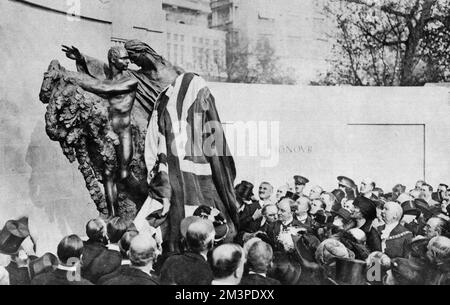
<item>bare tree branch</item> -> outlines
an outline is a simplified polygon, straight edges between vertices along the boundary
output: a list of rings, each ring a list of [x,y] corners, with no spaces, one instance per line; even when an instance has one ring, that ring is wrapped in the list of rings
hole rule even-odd
[[[410,18],[410,14],[393,9],[392,6],[382,5],[384,6],[377,6],[373,3],[369,3],[369,1],[365,0],[343,0],[346,2],[353,3],[366,6],[366,7],[373,8],[377,8],[386,13],[400,17],[406,18]]]

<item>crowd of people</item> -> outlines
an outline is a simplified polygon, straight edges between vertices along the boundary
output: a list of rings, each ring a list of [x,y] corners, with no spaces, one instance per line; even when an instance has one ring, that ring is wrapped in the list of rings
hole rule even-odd
[[[38,257],[34,255],[36,246],[28,229],[27,218],[7,221],[0,233],[0,283],[12,285],[229,285],[399,285],[406,284],[441,285],[450,284],[450,190],[445,183],[439,184],[435,192],[432,186],[421,180],[410,190],[400,183],[386,193],[371,179],[365,179],[358,185],[350,178],[339,175],[336,189],[328,191],[319,186],[312,187],[308,195],[303,190],[310,180],[301,176],[294,176],[294,185],[286,184],[276,189],[268,182],[261,183],[256,195],[252,183],[244,180],[235,187],[239,215],[238,234],[232,237],[227,222],[219,210],[208,206],[199,206],[192,215],[183,219],[180,226],[179,252],[171,253],[165,249],[163,240],[157,229],[161,223],[157,218],[148,218],[150,229],[141,229],[132,220],[116,217],[106,220],[99,218],[90,220],[86,225],[86,241],[75,235],[63,237],[54,252]]]

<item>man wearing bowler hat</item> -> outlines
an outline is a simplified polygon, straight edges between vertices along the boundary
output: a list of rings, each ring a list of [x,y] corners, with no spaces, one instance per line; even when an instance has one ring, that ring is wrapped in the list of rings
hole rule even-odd
[[[295,188],[295,193],[299,196],[303,195],[303,191],[306,184],[309,183],[309,179],[299,175],[296,175],[292,178],[294,178]]]

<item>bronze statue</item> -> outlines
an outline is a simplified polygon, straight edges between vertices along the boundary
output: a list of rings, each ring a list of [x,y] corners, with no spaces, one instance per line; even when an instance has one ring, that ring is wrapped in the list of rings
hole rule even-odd
[[[77,73],[69,73],[68,81],[76,85],[78,85],[85,90],[106,98],[109,103],[109,118],[113,131],[119,136],[119,145],[116,151],[118,156],[119,170],[119,179],[123,180],[129,177],[129,166],[133,153],[133,149],[131,127],[131,111],[135,100],[137,85],[137,81],[128,75],[124,74],[127,69],[130,62],[127,51],[124,47],[116,46],[110,49],[108,53],[109,71],[108,79],[104,80],[100,80],[93,78],[87,78]],[[109,168],[105,168],[104,175],[104,182],[105,192],[108,209],[110,215],[115,215],[115,207],[117,204],[116,173]],[[79,59],[82,56],[76,48],[69,48],[63,45],[63,50],[69,58]]]
[[[168,117],[164,99],[170,95],[172,103],[176,92],[168,93],[167,89],[177,81],[186,83],[186,88],[192,83],[198,92],[197,99],[190,95],[177,106],[203,116],[205,120],[193,121],[190,115],[187,122],[200,132],[214,125],[215,134],[223,135],[222,128],[213,97],[203,79],[192,73],[186,73],[166,60],[145,43],[137,40],[129,40],[124,45],[130,61],[142,68],[138,70],[124,69],[129,59],[122,48],[117,57],[111,56],[109,65],[79,52],[76,48],[63,46],[64,53],[76,62],[77,72],[68,71],[55,60],[51,62],[41,87],[40,100],[47,105],[46,120],[46,130],[50,139],[59,142],[64,153],[71,162],[77,160],[88,190],[100,213],[105,216],[110,216],[115,212],[120,216],[133,219],[144,202],[157,201],[163,206],[159,216],[163,217],[168,213],[167,220],[161,226],[164,241],[169,241],[169,249],[176,251],[181,219],[186,216],[185,211],[199,205],[212,205],[223,212],[230,228],[229,241],[233,238],[236,230],[237,210],[234,188],[235,171],[234,162],[224,140],[222,148],[228,150],[217,155],[186,156],[183,160],[173,154],[169,146],[173,135],[170,120],[176,120]],[[146,158],[150,142],[159,149],[146,165]],[[179,166],[177,160],[203,170],[191,172]],[[187,149],[193,152],[193,143],[188,142]],[[194,139],[210,139],[197,134]],[[157,135],[161,141],[156,142],[151,135]],[[100,187],[99,181],[105,186],[103,191]]]

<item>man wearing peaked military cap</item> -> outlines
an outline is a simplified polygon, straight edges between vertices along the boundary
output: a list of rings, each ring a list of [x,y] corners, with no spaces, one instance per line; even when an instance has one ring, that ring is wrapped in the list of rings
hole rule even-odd
[[[300,196],[303,194],[303,190],[306,184],[309,183],[309,179],[308,179],[304,177],[299,175],[296,175],[292,178],[294,178],[295,186],[295,193]]]

